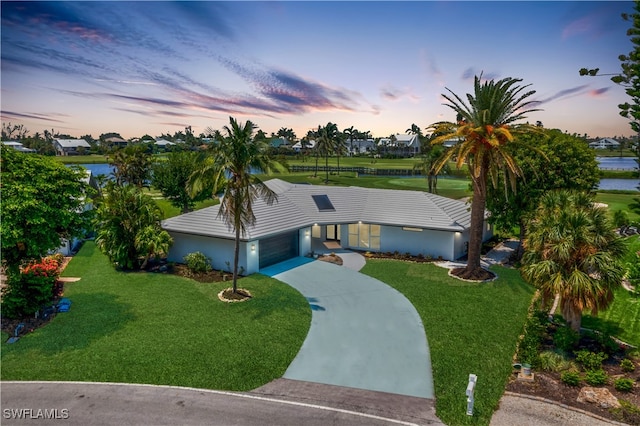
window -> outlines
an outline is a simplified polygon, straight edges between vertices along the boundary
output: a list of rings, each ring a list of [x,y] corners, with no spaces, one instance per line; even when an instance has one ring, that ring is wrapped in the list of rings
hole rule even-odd
[[[360,248],[374,250],[380,250],[380,225],[372,224],[354,223],[356,224],[349,224],[348,227],[349,236],[348,238],[350,247]]]

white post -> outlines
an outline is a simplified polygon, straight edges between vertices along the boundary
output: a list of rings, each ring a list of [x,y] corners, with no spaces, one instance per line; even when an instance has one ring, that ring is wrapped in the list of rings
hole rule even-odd
[[[466,390],[467,402],[467,408],[466,415],[473,416],[474,397],[475,388],[477,380],[477,376],[474,374],[469,374],[469,380],[468,385]]]

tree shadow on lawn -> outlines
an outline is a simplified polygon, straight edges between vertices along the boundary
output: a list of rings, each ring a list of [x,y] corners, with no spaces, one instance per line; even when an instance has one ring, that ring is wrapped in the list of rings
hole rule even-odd
[[[84,349],[90,346],[92,342],[106,337],[122,329],[135,318],[131,305],[117,301],[117,296],[107,293],[84,293],[71,296],[72,305],[69,312],[59,313],[46,325],[24,336],[17,342],[13,344],[2,344],[2,350],[7,352],[17,354],[38,350],[46,355],[53,355],[66,351]]]

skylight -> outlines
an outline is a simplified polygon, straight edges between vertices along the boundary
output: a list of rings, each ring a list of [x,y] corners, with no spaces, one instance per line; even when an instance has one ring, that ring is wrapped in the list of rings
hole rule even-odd
[[[319,211],[335,211],[335,208],[331,202],[327,195],[312,195],[312,197]]]

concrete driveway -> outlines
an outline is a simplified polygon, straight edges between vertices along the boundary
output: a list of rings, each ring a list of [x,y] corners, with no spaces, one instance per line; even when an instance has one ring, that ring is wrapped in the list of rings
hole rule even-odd
[[[304,381],[425,398],[434,398],[431,364],[428,345],[421,319],[412,304],[399,292],[378,280],[369,277],[350,268],[321,261],[313,261],[282,271],[275,270],[273,277],[294,287],[306,297],[312,309],[311,327],[300,351],[285,373],[284,379]]]

